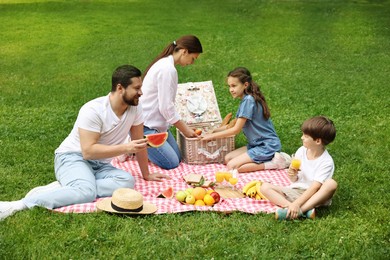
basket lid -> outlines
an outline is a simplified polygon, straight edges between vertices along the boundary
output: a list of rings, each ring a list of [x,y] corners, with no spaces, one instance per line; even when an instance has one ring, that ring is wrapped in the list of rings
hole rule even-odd
[[[178,84],[178,89],[176,97],[176,108],[181,117],[182,120],[188,124],[211,123],[218,123],[222,121],[212,81],[205,81],[203,82],[191,82]]]

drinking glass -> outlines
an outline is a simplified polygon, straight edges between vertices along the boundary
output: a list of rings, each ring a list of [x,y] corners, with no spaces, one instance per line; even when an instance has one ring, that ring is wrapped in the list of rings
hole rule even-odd
[[[217,171],[215,174],[215,179],[217,183],[222,184],[223,180],[224,182],[225,177],[225,173],[223,172]]]
[[[235,185],[237,184],[238,180],[238,171],[235,169],[231,171],[231,176],[228,181],[232,186],[232,189],[235,190]]]

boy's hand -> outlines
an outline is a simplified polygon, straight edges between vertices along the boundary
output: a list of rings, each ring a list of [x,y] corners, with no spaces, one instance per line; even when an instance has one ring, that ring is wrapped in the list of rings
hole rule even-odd
[[[293,168],[290,166],[288,170],[288,175],[291,176],[296,176],[298,174],[298,170],[294,168]]]
[[[301,211],[299,206],[293,203],[291,203],[288,208],[287,217],[289,219],[294,219],[298,218]]]

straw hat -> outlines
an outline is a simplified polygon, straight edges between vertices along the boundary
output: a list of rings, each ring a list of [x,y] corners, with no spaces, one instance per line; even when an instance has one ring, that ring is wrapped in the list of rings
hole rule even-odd
[[[103,211],[114,213],[127,214],[151,214],[157,211],[157,207],[153,204],[143,201],[143,197],[141,193],[132,189],[128,188],[119,188],[113,192],[112,198],[106,198],[97,202],[97,209]]]

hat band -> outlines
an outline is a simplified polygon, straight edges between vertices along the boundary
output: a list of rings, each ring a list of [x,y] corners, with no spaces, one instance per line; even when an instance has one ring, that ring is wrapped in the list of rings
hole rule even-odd
[[[139,208],[133,209],[128,209],[122,208],[117,206],[111,202],[111,206],[115,211],[122,212],[139,212],[143,210],[143,206],[142,204]]]

